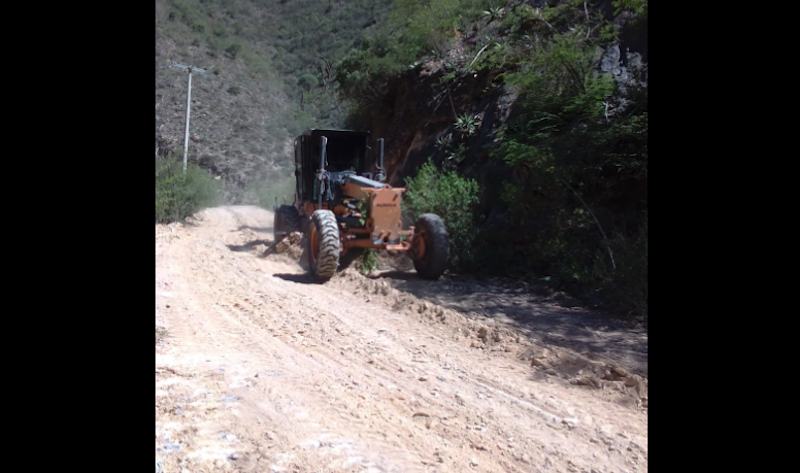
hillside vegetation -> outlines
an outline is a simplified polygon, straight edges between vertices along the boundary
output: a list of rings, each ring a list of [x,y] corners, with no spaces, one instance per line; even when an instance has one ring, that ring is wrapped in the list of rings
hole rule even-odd
[[[430,121],[438,114],[450,118],[446,133],[420,132],[430,141],[439,136],[429,156],[440,167],[436,176],[429,167],[408,172],[409,186],[428,198],[427,206],[444,209],[446,222],[456,222],[458,257],[453,264],[462,268],[465,264],[512,276],[547,281],[567,291],[626,314],[647,318],[647,68],[640,54],[620,54],[621,34],[643,39],[646,54],[647,1],[596,2],[577,0],[505,3],[476,0],[398,0],[384,27],[361,43],[339,66],[338,78],[348,99],[357,102],[348,124],[358,127],[382,121],[390,103],[408,95],[406,87],[432,74],[437,77],[429,93],[431,103],[438,92],[444,105],[433,111]],[[504,123],[490,127],[482,123],[490,117],[476,111],[475,103],[494,93],[515,97],[513,109]],[[454,98],[451,89],[477,76],[488,78],[482,93]],[[463,208],[473,208],[473,222],[464,223]],[[473,205],[472,192],[478,193],[482,206]],[[459,229],[478,228],[479,237]],[[424,129],[423,124],[408,124],[409,129]],[[486,169],[503,178],[485,177]],[[464,176],[460,181],[454,180],[452,173]],[[474,191],[477,182],[486,184]]]

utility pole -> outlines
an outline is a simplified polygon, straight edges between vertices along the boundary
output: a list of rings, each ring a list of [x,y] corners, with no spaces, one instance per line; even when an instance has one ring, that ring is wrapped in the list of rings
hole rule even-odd
[[[190,106],[191,102],[191,86],[192,72],[195,72],[203,74],[207,72],[205,69],[196,68],[196,67],[178,64],[173,62],[172,67],[177,67],[188,71],[188,82],[187,105],[186,118],[185,141],[185,146],[183,162],[183,171],[185,174],[187,167],[188,146],[189,136]]]

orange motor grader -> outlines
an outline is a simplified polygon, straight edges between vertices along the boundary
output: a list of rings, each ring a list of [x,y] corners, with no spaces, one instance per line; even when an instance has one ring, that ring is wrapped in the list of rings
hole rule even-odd
[[[438,279],[446,269],[449,256],[449,236],[445,225],[438,216],[430,213],[421,215],[413,226],[403,230],[401,203],[405,188],[396,188],[386,184],[383,163],[384,139],[377,140],[375,158],[369,143],[369,132],[309,129],[294,140],[296,190],[293,205],[276,205],[274,211],[274,229],[276,242],[292,232],[299,231],[304,233],[310,272],[320,282],[330,279],[339,267],[340,261],[348,252],[357,253],[366,248],[394,251],[405,251],[413,262],[417,273],[423,278]]]

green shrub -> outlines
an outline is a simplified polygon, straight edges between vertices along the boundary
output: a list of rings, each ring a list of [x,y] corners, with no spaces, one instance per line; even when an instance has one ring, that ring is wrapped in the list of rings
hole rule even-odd
[[[404,217],[413,224],[420,215],[426,213],[434,213],[442,219],[450,236],[451,268],[458,270],[470,269],[476,262],[476,254],[475,247],[477,240],[479,225],[476,209],[479,197],[479,186],[475,180],[464,178],[454,171],[440,171],[430,160],[418,170],[416,177],[407,179],[407,193],[403,203]]]
[[[237,43],[233,43],[228,46],[225,50],[225,52],[230,58],[235,59],[242,49],[241,45]]]
[[[615,14],[619,14],[623,10],[629,10],[636,14],[644,16],[646,18],[648,11],[648,4],[647,0],[616,0],[611,3],[615,8]]]
[[[192,164],[188,165],[185,175],[182,169],[182,161],[171,157],[165,158],[156,156],[156,223],[169,223],[175,221],[182,221],[202,209],[218,204],[221,200],[221,184],[206,171]]]
[[[356,269],[363,274],[368,274],[378,268],[379,260],[378,262],[377,252],[372,248],[365,248],[363,252],[359,256],[356,262]]]
[[[298,85],[306,91],[309,91],[314,88],[318,86],[318,80],[313,74],[307,73],[300,76],[297,81]]]
[[[616,268],[612,268],[607,257],[597,260],[598,264],[595,269],[596,283],[611,309],[621,314],[634,317],[646,322],[648,315],[648,282],[647,278],[648,260],[647,216],[645,211],[640,228],[633,236],[626,236],[620,233],[615,234],[610,243],[614,256]]]

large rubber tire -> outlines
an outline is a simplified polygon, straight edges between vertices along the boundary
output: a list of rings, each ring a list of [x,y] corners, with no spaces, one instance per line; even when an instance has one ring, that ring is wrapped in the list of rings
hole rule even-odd
[[[416,271],[422,277],[426,279],[436,280],[443,274],[447,267],[449,259],[450,244],[449,235],[445,226],[441,219],[436,214],[422,214],[415,223],[414,238],[422,238],[425,246],[425,251],[421,258],[413,260]]]
[[[339,265],[340,241],[339,228],[334,214],[328,210],[317,210],[312,215],[307,231],[308,257],[309,268],[314,277],[319,281],[324,282],[333,277]]]
[[[290,233],[300,231],[299,215],[297,210],[295,207],[287,205],[280,205],[275,208],[274,213],[274,223],[273,227],[274,233],[274,238],[276,242],[280,240]]]

